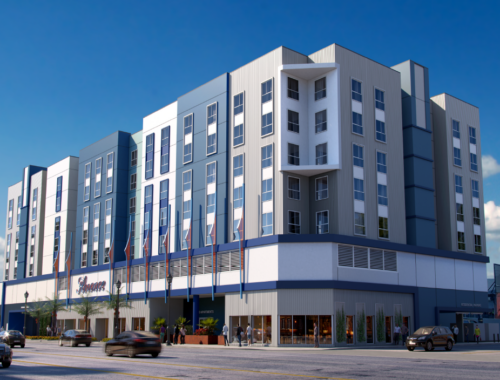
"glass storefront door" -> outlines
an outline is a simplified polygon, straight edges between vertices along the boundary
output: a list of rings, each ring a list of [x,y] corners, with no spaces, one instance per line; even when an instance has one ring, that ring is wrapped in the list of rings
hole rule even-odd
[[[386,343],[391,343],[392,341],[392,317],[388,316],[386,316],[385,319],[385,323],[386,339]]]
[[[305,324],[305,316],[303,315],[301,316],[293,316],[293,326],[292,330],[293,338],[293,344],[305,344],[306,331]]]
[[[239,316],[232,316],[231,319],[231,333],[230,342],[238,342],[237,333],[238,326],[240,322],[239,321]]]
[[[366,316],[366,329],[367,343],[374,343],[373,328],[373,320],[374,320],[373,316]]]
[[[253,316],[252,319],[253,320],[252,325],[253,326],[252,333],[252,344],[255,343],[262,343],[263,341],[263,316]]]
[[[238,325],[240,325],[243,331],[241,338],[242,343],[247,343],[247,329],[249,321],[251,321],[250,325],[252,334],[251,336],[252,342],[250,343],[270,344],[272,337],[272,320],[271,316],[251,316],[250,318],[247,316],[230,316],[230,334],[229,341],[236,344],[238,341],[237,333]]]
[[[145,329],[145,318],[143,317],[139,318],[132,318],[132,330],[135,331],[144,331]]]
[[[292,316],[280,316],[280,344],[292,344]]]
[[[319,338],[320,344],[332,344],[332,317],[328,315],[329,316],[319,316]]]
[[[243,330],[243,333],[241,341],[246,343],[247,341],[247,329],[249,321],[249,320],[248,316],[240,316],[240,323]]]
[[[315,323],[318,327],[318,316],[306,316],[306,344],[314,344],[314,325]]]
[[[271,316],[263,316],[263,344],[271,344],[272,342],[272,320]]]
[[[354,316],[346,316],[346,343],[349,344],[353,344],[354,342],[354,329],[353,331],[354,325]]]

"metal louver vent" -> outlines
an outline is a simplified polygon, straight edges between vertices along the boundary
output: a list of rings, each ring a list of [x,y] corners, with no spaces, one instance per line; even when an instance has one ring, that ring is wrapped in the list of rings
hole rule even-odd
[[[179,277],[180,275],[180,260],[172,260],[170,264],[171,266],[170,270],[171,270],[172,277]]]
[[[143,265],[139,265],[141,266],[138,266],[140,275],[139,277],[140,281],[145,281],[145,267]]]
[[[384,251],[384,269],[388,271],[397,271],[397,256],[396,252],[392,251]]]
[[[157,263],[151,265],[150,280],[155,280],[159,278],[159,268]]]
[[[238,251],[234,251],[230,253],[231,255],[231,263],[230,270],[239,270],[240,268],[240,252]]]
[[[187,268],[187,259],[181,259],[180,262],[180,276],[187,276],[188,273]]]
[[[132,282],[136,282],[140,281],[140,279],[139,266],[134,266],[130,269],[132,269]]]
[[[339,245],[338,248],[338,265],[341,266],[349,267],[353,267],[353,246]]]
[[[374,249],[370,249],[370,269],[381,270],[385,269],[384,268],[383,261],[383,251],[381,250]]]
[[[199,275],[204,273],[203,261],[204,257],[202,256],[196,256],[192,258],[193,271],[193,275]]]
[[[230,253],[228,252],[224,253],[222,253],[218,254],[218,271],[221,272],[225,272],[230,270],[229,262],[230,260]]]
[[[368,268],[368,250],[367,248],[359,247],[354,247],[354,267],[359,268]]]

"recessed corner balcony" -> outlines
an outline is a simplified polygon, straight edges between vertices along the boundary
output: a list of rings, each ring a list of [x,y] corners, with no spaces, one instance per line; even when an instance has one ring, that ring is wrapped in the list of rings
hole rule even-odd
[[[287,172],[305,176],[310,177],[308,176],[313,176],[327,172],[341,169],[340,164],[335,164],[333,165],[286,165],[281,167],[281,171],[285,171]]]
[[[282,65],[279,69],[284,72],[289,74],[303,79],[308,81],[319,77],[329,72],[339,68],[339,65],[336,63],[309,63],[307,64],[290,64]]]

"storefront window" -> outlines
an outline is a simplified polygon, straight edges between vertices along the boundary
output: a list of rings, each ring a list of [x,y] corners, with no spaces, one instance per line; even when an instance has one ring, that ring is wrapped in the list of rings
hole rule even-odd
[[[235,316],[231,317],[231,342],[238,342],[237,335],[237,330],[239,323],[239,316]]]
[[[366,316],[366,325],[367,339],[367,343],[374,343],[373,336],[373,316]]]
[[[307,332],[306,337],[306,344],[314,344],[314,324],[318,325],[318,317],[316,316],[306,316],[306,328]]]
[[[88,332],[90,332],[90,318],[88,318],[87,321],[87,325],[86,327],[84,319],[79,319],[78,322],[78,329],[85,330]]]
[[[403,325],[405,325],[408,329],[408,335],[410,335],[410,317],[403,317]]]
[[[391,343],[392,339],[391,340],[392,334],[392,324],[391,317],[386,315],[385,320],[386,339],[386,343]]]
[[[271,344],[272,342],[272,321],[271,316],[263,316],[263,343],[266,344]]]
[[[253,321],[252,340],[252,344],[255,343],[262,343],[263,337],[263,317],[261,316],[254,316],[252,317]]]
[[[280,344],[292,344],[292,316],[280,316]]]
[[[119,318],[118,329],[118,334],[119,334],[125,331],[126,327],[126,318]]]
[[[68,319],[64,321],[64,326],[62,330],[62,332],[69,330],[75,329],[76,321],[73,319]]]
[[[330,316],[320,316],[319,319],[319,336],[320,344],[332,344],[332,317]]]
[[[352,316],[346,316],[346,343],[349,344],[353,344],[354,342],[353,325],[354,327],[354,317]]]
[[[243,335],[241,337],[241,342],[247,342],[247,329],[249,321],[249,320],[248,316],[232,316],[231,319],[231,342],[238,342],[237,333],[238,324],[240,325],[243,331]],[[253,335],[251,339],[254,339]]]
[[[145,318],[132,318],[132,330],[135,331],[145,331]]]
[[[303,315],[301,316],[293,316],[293,344],[305,344],[306,333],[305,324],[305,316]]]

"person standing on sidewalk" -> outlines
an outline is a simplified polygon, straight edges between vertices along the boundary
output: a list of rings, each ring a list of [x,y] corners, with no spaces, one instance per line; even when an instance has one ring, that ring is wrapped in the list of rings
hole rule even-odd
[[[247,342],[248,346],[250,346],[252,342],[252,334],[251,330],[250,323],[248,323],[246,331],[247,335]]]
[[[401,329],[398,324],[396,324],[394,330],[394,344],[397,345],[398,345],[399,338],[401,331]]]
[[[185,340],[186,330],[184,326],[185,325],[181,325],[180,333],[181,337],[181,344],[185,344]]]
[[[225,345],[229,346],[228,339],[227,334],[228,336],[228,326],[224,323],[222,330],[224,338],[224,345],[227,346]]]
[[[319,331],[318,327],[315,322],[314,325],[313,333],[314,337],[314,346],[315,348],[319,348]]]
[[[458,339],[459,330],[456,324],[453,329],[453,332],[455,343],[457,343]]]
[[[242,327],[238,324],[237,331],[237,336],[239,344],[239,347],[241,347],[241,338],[242,340],[243,331]]]
[[[475,338],[477,342],[477,344],[479,343],[480,335],[480,330],[478,326],[477,324],[474,332]]]
[[[408,328],[403,322],[402,328],[401,326],[402,341],[402,345],[404,345],[406,344],[406,340],[408,335]]]
[[[468,333],[469,335],[469,330],[467,324],[466,326],[465,324],[464,329],[465,342],[469,342],[469,338]]]
[[[178,344],[179,332],[179,328],[177,324],[175,324],[174,327],[174,342],[173,342],[174,344]]]
[[[165,332],[165,327],[162,325],[160,329],[160,343],[163,343],[164,342]]]
[[[47,325],[46,332],[47,332],[47,336],[50,337],[51,335],[51,329],[49,325]]]

